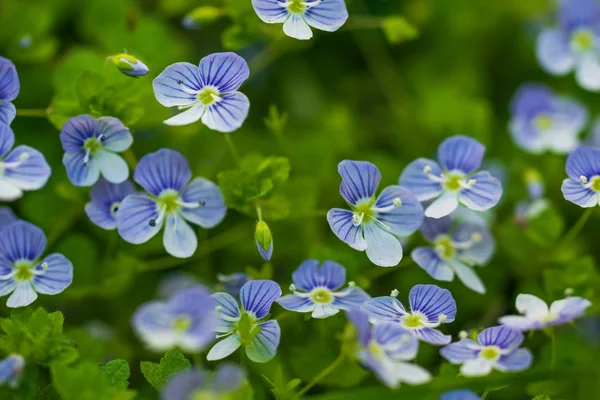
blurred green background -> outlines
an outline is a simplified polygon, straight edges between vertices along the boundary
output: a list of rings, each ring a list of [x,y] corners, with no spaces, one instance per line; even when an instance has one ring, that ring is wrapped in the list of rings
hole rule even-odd
[[[59,398],[50,383],[62,378],[67,400],[115,398],[99,389],[102,379],[80,366],[119,358],[130,362],[130,386],[140,400],[158,398],[139,370],[139,361],[157,361],[162,355],[146,351],[131,331],[130,318],[138,306],[155,298],[159,281],[172,272],[187,272],[214,288],[217,274],[241,271],[278,281],[286,293],[294,269],[306,258],[330,259],[345,265],[349,277],[377,297],[397,288],[403,302],[414,283],[436,283],[409,259],[410,247],[424,239],[416,232],[399,267],[382,270],[332,235],[324,215],[329,208],[343,206],[336,165],[341,159],[367,160],[377,164],[383,175],[382,186],[396,183],[405,164],[420,156],[432,157],[442,139],[458,133],[474,137],[487,146],[487,159],[503,164],[508,174],[503,201],[497,208],[493,230],[499,246],[492,263],[478,271],[489,291],[482,297],[458,283],[437,283],[450,289],[458,304],[457,320],[443,329],[454,336],[461,330],[494,326],[499,316],[513,312],[516,294],[530,292],[550,301],[562,298],[566,287],[594,302],[589,314],[597,313],[600,295],[598,214],[594,216],[575,241],[562,245],[563,234],[579,217],[583,210],[563,199],[559,187],[564,176],[565,156],[529,156],[514,145],[507,132],[510,99],[519,84],[529,81],[545,82],[558,92],[580,99],[594,117],[599,97],[577,87],[572,76],[556,79],[545,74],[535,61],[534,44],[538,29],[554,21],[555,0],[506,0],[493,2],[465,0],[346,0],[351,19],[336,33],[315,32],[315,38],[305,43],[284,36],[280,26],[260,22],[248,0],[0,0],[0,54],[16,62],[22,89],[15,103],[19,114],[12,125],[18,144],[28,144],[42,151],[54,170],[47,187],[9,205],[20,217],[40,226],[49,238],[49,251],[63,252],[74,263],[74,283],[58,296],[42,296],[30,307],[63,312],[65,321],[60,343],[75,347],[79,357],[68,377],[53,378],[46,366],[29,366],[20,391],[0,390],[0,398]],[[154,99],[151,82],[165,67],[180,60],[197,64],[202,57],[219,51],[235,51],[249,61],[252,77],[239,89],[251,99],[250,114],[243,127],[231,135],[238,151],[248,164],[273,156],[273,173],[274,189],[259,196],[276,244],[272,261],[264,265],[256,251],[253,236],[256,217],[242,199],[215,230],[199,230],[200,245],[195,257],[181,261],[166,256],[159,237],[141,246],[129,246],[114,233],[95,228],[82,211],[90,190],[73,187],[66,178],[58,132],[68,118],[85,113],[117,116],[132,129],[135,140],[132,151],[139,158],[164,146],[186,154],[195,174],[219,182],[224,170],[248,185],[262,178],[250,169],[240,172],[222,135],[198,123],[184,127],[167,127],[161,122],[173,114]],[[531,370],[514,376],[495,373],[479,380],[456,379],[457,369],[443,362],[436,347],[422,344],[417,361],[437,377],[429,384],[390,392],[354,362],[348,361],[309,393],[321,399],[397,398],[433,400],[446,389],[470,387],[479,392],[491,387],[488,399],[575,399],[598,399],[599,323],[591,316],[577,326],[558,329],[556,369],[550,370],[551,341],[540,331],[525,341],[536,357]],[[265,365],[246,363],[256,400],[270,398],[272,388],[262,375],[277,383],[297,378],[306,383],[338,356],[346,318],[341,314],[319,322],[295,313],[281,320],[282,340],[276,359]],[[542,173],[552,207],[524,228],[513,220],[514,204],[527,196],[522,173],[533,166]],[[148,65],[150,74],[137,80],[122,75],[106,58],[126,50]],[[209,5],[223,10],[222,16],[193,30],[184,29],[181,19],[194,8]],[[7,317],[10,311],[0,302],[0,316]],[[276,304],[272,311],[276,317],[283,310]]]

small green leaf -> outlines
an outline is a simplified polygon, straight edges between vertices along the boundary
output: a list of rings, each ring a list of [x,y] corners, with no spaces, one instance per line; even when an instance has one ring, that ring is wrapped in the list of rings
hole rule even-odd
[[[393,15],[385,18],[382,25],[383,30],[389,42],[393,44],[398,44],[409,40],[414,39],[418,36],[418,32],[416,28],[407,21],[404,17],[397,15]]]
[[[130,374],[130,369],[127,361],[123,360],[113,360],[104,365],[104,371],[109,380],[110,385],[117,388],[126,389],[129,385],[128,381]]]
[[[171,377],[175,374],[181,371],[187,370],[191,367],[191,363],[183,354],[180,350],[174,349],[167,352],[160,360],[159,364],[150,362],[141,362],[141,371],[148,382],[155,388],[160,391]]]

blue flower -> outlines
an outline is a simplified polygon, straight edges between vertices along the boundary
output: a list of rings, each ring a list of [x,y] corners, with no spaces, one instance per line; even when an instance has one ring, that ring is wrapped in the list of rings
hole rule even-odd
[[[568,156],[566,164],[566,171],[569,178],[565,179],[562,184],[562,192],[565,199],[584,208],[594,207],[600,203],[600,149],[582,146],[578,148]]]
[[[43,155],[38,151],[28,146],[22,145],[18,146],[11,151],[15,141],[13,132],[8,125],[0,123],[0,201],[12,201],[22,197],[24,191],[30,191],[42,188],[48,180],[51,174],[51,170]]]
[[[374,322],[395,322],[405,329],[418,339],[425,342],[436,345],[450,344],[451,336],[442,334],[439,330],[435,329],[444,323],[450,323],[454,321],[456,313],[456,303],[449,291],[434,285],[416,285],[410,290],[409,297],[410,311],[407,311],[399,300],[395,298],[398,294],[397,290],[392,291],[392,296],[377,297],[367,301],[361,307]]]
[[[522,225],[526,225],[533,219],[540,215],[545,210],[546,210],[549,204],[548,200],[543,197],[545,193],[545,185],[538,171],[531,169],[525,170],[525,181],[529,198],[518,202],[515,208],[515,216],[516,222]]]
[[[574,70],[576,79],[581,87],[588,90],[600,90],[600,52],[597,44],[600,39],[600,4],[594,0],[570,0],[560,2],[557,18],[558,22],[558,27],[543,30],[537,38],[536,53],[540,64],[545,71],[556,76],[562,76]]]
[[[16,68],[12,61],[2,57],[0,57],[0,124],[9,125],[11,124],[16,115],[16,110],[12,102],[18,95],[20,90],[20,84]]]
[[[313,318],[325,318],[335,315],[341,310],[349,310],[358,307],[371,297],[361,289],[355,286],[354,282],[349,282],[347,289],[339,290],[344,284],[346,280],[346,272],[344,267],[332,261],[324,261],[320,267],[318,260],[305,260],[292,275],[293,284],[289,287],[294,294],[284,296],[276,301],[287,310],[304,313],[311,312]]]
[[[120,72],[128,76],[134,77],[138,77],[147,75],[149,71],[148,67],[140,60],[133,56],[129,54],[125,53],[121,53],[116,55],[112,57],[112,62],[116,65]]]
[[[221,399],[232,399],[235,397],[228,397],[241,388],[246,378],[245,373],[241,368],[231,364],[225,364],[220,366],[213,374],[208,374],[203,370],[195,368],[191,370],[178,373],[168,381],[161,394],[161,399],[166,400]]]
[[[229,294],[235,297],[239,295],[241,288],[244,284],[251,280],[250,276],[244,273],[233,273],[231,274],[217,274],[217,279],[220,283],[225,291]]]
[[[101,117],[96,119],[89,115],[81,115],[70,119],[65,123],[60,134],[60,139],[64,150],[63,163],[65,165],[68,177],[75,186],[91,186],[98,181],[101,174],[108,181],[112,183],[122,183],[129,177],[129,169],[124,159],[116,154],[127,150],[133,142],[133,138],[128,128],[117,118],[109,117]]]
[[[94,186],[90,193],[91,201],[85,205],[85,211],[91,221],[96,225],[106,230],[114,230],[117,226],[116,215],[122,201],[129,195],[135,193],[134,185],[129,180],[118,184],[111,183],[101,178]]]
[[[22,221],[16,221],[3,228],[0,237],[0,296],[12,295],[7,300],[7,307],[22,307],[30,304],[37,299],[38,294],[54,295],[60,293],[71,284],[73,277],[73,267],[71,262],[61,254],[55,253],[47,256],[40,261],[39,260],[46,246],[46,238],[41,229],[29,223]]]
[[[340,186],[340,194],[349,203],[351,210],[332,208],[326,216],[333,232],[343,241],[356,250],[365,251],[369,259],[378,266],[389,267],[397,265],[403,257],[403,249],[398,237],[408,236],[418,229],[423,220],[423,208],[413,194],[404,188],[396,185],[387,187],[375,198],[375,193],[381,179],[381,174],[377,167],[370,162],[344,160],[338,164],[338,171],[342,178]]]
[[[16,354],[12,354],[0,361],[0,386],[6,384],[13,388],[18,387],[23,371],[25,367],[25,362],[24,358],[20,355]]]
[[[167,107],[177,106],[179,110],[185,111],[165,121],[167,125],[177,126],[190,124],[200,120],[210,129],[222,132],[231,132],[240,128],[248,114],[250,104],[248,98],[242,93],[237,91],[242,84],[249,76],[249,67],[243,58],[234,53],[215,53],[202,59],[198,67],[189,63],[181,62],[170,65],[153,81],[153,85],[155,96],[159,103]]]
[[[280,339],[281,333],[277,320],[268,320],[270,310],[272,305],[281,295],[281,289],[277,283],[270,280],[252,280],[243,285],[239,295],[241,303],[241,308],[232,296],[226,293],[216,293],[212,296],[217,305],[215,309],[220,321],[215,331],[221,334],[217,338],[223,338],[212,347],[207,356],[207,360],[212,361],[223,359],[231,354],[241,346],[245,347],[246,354],[250,360],[260,363],[268,362],[275,356]]]
[[[347,314],[358,334],[359,345],[357,357],[363,366],[373,372],[382,383],[391,388],[397,388],[403,382],[414,385],[428,382],[431,378],[431,374],[423,368],[415,364],[408,362],[416,357],[418,350],[418,341],[398,324],[386,323],[377,324],[371,327],[366,314],[358,309],[352,309]]]
[[[179,153],[165,148],[153,153],[147,154],[138,162],[133,179],[149,193],[128,195],[122,202],[117,214],[117,229],[123,239],[134,244],[141,244],[151,239],[165,226],[163,241],[166,251],[173,256],[183,258],[190,257],[195,252],[198,242],[194,230],[188,225],[187,221],[205,228],[212,228],[222,221],[227,211],[221,191],[214,183],[203,178],[193,179],[188,161]]]
[[[160,282],[157,291],[157,297],[165,299],[171,297],[181,290],[192,288],[200,285],[201,284],[197,277],[188,272],[174,272],[166,275]]]
[[[466,338],[442,348],[439,353],[453,364],[461,364],[460,372],[465,376],[472,377],[488,375],[494,369],[503,372],[514,372],[528,369],[532,362],[532,353],[527,349],[518,349],[524,338],[521,332],[505,326],[496,326],[482,330],[477,336],[477,342]]]
[[[581,317],[592,303],[588,300],[580,297],[569,297],[559,300],[553,302],[550,307],[541,299],[531,294],[519,294],[516,299],[516,309],[525,316],[515,315],[504,316],[499,319],[499,323],[508,327],[522,331],[539,330],[549,326],[561,325],[569,322]]]
[[[286,35],[296,39],[305,40],[312,38],[313,34],[310,27],[329,32],[337,31],[348,19],[348,12],[344,0],[252,0],[252,4],[257,14],[262,21],[270,24],[283,23],[283,30]]]
[[[0,207],[0,230],[1,230],[6,226],[13,222],[17,221],[18,219],[9,207]]]
[[[416,247],[411,254],[412,259],[433,278],[442,281],[453,281],[455,273],[468,288],[479,293],[485,293],[485,287],[473,269],[474,266],[486,264],[494,254],[495,242],[490,232],[485,226],[471,223],[461,223],[453,229],[452,218],[448,216],[438,219],[426,218],[421,229],[424,236],[432,243],[433,247]]]
[[[486,171],[475,172],[481,164],[485,149],[483,145],[471,138],[463,136],[454,136],[443,141],[438,150],[438,163],[430,159],[420,158],[409,164],[403,171],[399,181],[400,185],[411,191],[419,201],[435,200],[425,209],[425,216],[432,218],[440,218],[450,214],[457,208],[460,203],[475,211],[485,211],[496,205],[500,200],[502,193],[502,187],[499,180]]]
[[[541,153],[545,151],[550,151],[561,154],[567,153],[575,149],[579,143],[578,136],[587,122],[588,114],[587,109],[579,103],[569,98],[556,96],[549,87],[541,84],[530,84],[521,85],[513,98],[511,106],[511,119],[509,123],[509,131],[513,139],[520,148],[532,153]]]
[[[203,286],[197,286],[192,288],[181,290],[166,301],[153,301],[143,305],[135,313],[132,318],[132,325],[136,333],[148,348],[157,351],[162,351],[177,347],[187,352],[198,352],[206,347],[214,338],[213,330],[218,322],[214,315],[213,308],[213,302],[210,294]]]
[[[481,400],[480,396],[479,396],[470,390],[465,389],[453,390],[455,391],[446,392],[441,395],[440,400]]]

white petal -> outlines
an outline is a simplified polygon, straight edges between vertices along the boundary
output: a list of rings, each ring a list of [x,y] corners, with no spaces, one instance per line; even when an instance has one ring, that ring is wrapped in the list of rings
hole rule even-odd
[[[28,305],[32,303],[36,300],[38,296],[36,292],[34,291],[30,282],[20,282],[14,290],[12,294],[8,299],[6,305],[12,308],[23,307]]]
[[[121,156],[111,152],[102,150],[95,155],[95,163],[106,180],[111,183],[117,184],[125,182],[129,176],[129,169],[127,164]]]
[[[367,243],[366,253],[369,259],[376,265],[384,267],[391,267],[395,266],[401,261],[403,254],[401,243],[396,237],[379,226],[374,221],[364,226],[364,236]]]
[[[549,313],[548,305],[544,301],[537,297],[533,295],[529,294],[519,294],[516,299],[516,307],[519,313],[524,314],[529,318],[536,319],[541,319],[547,316]]]
[[[196,235],[194,231],[179,214],[172,214],[167,217],[164,233],[163,241],[166,251],[174,257],[185,258],[192,256],[196,250],[198,243]]]
[[[216,343],[211,349],[207,355],[207,361],[213,361],[222,359],[228,356],[238,349],[241,345],[239,337],[235,334],[234,334]]]
[[[312,315],[313,318],[321,319],[329,317],[334,315],[338,313],[339,309],[335,308],[329,304],[322,304],[317,303],[313,312]]]
[[[576,78],[580,85],[585,89],[593,91],[600,90],[600,58],[597,53],[589,52],[582,55],[577,66],[576,73]]]
[[[467,287],[476,292],[482,294],[486,292],[485,287],[478,276],[475,272],[473,268],[455,260],[450,260],[449,262],[451,267],[456,273],[458,277]]]
[[[438,198],[434,202],[429,205],[425,211],[425,216],[431,218],[440,218],[450,214],[458,207],[458,196],[456,192],[452,192],[446,191]]]
[[[183,112],[172,117],[162,122],[170,126],[180,126],[190,124],[199,121],[203,115],[206,109],[206,106],[202,104],[196,104],[191,107]]]
[[[460,372],[467,377],[472,377],[483,376],[487,375],[491,372],[492,368],[492,363],[482,358],[477,358],[477,359],[466,361],[461,367]]]
[[[22,197],[23,191],[17,187],[12,185],[8,182],[4,181],[0,178],[0,201],[13,201],[18,199]]]
[[[423,384],[431,380],[431,374],[427,370],[420,366],[415,364],[401,362],[397,364],[395,369],[401,381],[409,384],[416,385]]]
[[[313,35],[310,27],[305,21],[301,15],[297,14],[291,14],[291,15],[284,24],[283,27],[284,33],[288,36],[301,40],[306,40],[311,39]]]

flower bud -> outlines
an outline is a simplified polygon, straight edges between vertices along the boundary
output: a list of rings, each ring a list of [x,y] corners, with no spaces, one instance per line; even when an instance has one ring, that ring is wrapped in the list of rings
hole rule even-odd
[[[266,223],[262,220],[257,223],[255,233],[255,240],[256,246],[261,256],[264,260],[269,261],[271,258],[273,251],[273,242],[272,235],[270,229]]]
[[[190,29],[197,29],[203,24],[209,23],[214,21],[221,17],[224,14],[222,9],[212,6],[202,6],[196,8],[188,13],[182,20],[182,24],[185,28]]]
[[[149,71],[148,67],[141,61],[135,57],[129,54],[122,53],[112,57],[112,61],[123,74],[134,77],[146,76]]]

